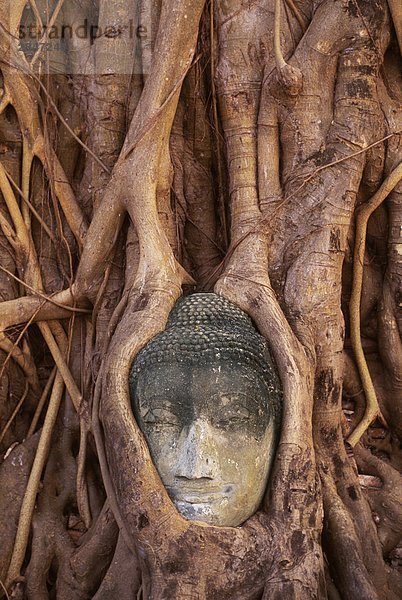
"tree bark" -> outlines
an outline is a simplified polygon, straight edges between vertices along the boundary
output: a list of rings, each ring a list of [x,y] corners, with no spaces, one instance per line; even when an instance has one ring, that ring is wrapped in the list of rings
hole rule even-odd
[[[209,0],[55,2],[4,0],[0,8],[0,150],[0,441],[3,460],[0,466],[0,526],[5,538],[0,563],[0,596],[40,599],[138,598],[325,599],[397,599],[401,593],[400,569],[402,518],[397,494],[401,487],[401,324],[399,308],[401,283],[402,97],[399,8],[394,0]],[[215,527],[184,519],[176,510],[161,481],[130,406],[128,384],[130,366],[139,349],[164,328],[170,311],[183,293],[214,290],[247,312],[270,345],[282,382],[284,407],[281,437],[262,507],[240,527]],[[70,37],[57,55],[68,72],[53,73],[51,34],[86,25],[92,35]],[[24,47],[21,25],[39,24],[39,44],[32,53]]]

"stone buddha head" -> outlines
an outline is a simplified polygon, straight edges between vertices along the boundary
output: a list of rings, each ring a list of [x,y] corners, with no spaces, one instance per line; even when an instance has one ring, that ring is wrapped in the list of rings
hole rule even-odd
[[[150,341],[136,356],[130,371],[130,393],[134,414],[148,444],[152,458],[169,495],[179,512],[186,518],[220,526],[239,526],[257,510],[263,497],[272,463],[280,428],[281,414],[281,392],[279,380],[265,339],[258,333],[249,317],[235,305],[214,293],[192,294],[179,301],[170,314],[166,329]]]

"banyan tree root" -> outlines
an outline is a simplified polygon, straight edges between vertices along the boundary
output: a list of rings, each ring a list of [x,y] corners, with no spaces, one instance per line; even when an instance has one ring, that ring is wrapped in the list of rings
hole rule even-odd
[[[19,577],[26,551],[36,499],[40,483],[42,471],[47,460],[53,431],[61,401],[64,389],[64,385],[60,374],[56,378],[39,443],[38,448],[32,468],[22,504],[13,552],[10,562],[7,575],[6,584],[8,586]]]
[[[151,598],[163,594],[180,597],[194,590],[209,590],[211,594],[215,588],[222,597],[240,597],[264,588],[260,560],[256,560],[255,547],[246,542],[256,526],[262,541],[257,553],[263,556],[272,542],[272,534],[259,528],[266,518],[262,515],[238,531],[205,527],[186,522],[174,509],[149,459],[148,450],[128,408],[127,387],[128,371],[134,356],[149,338],[162,329],[174,301],[171,285],[163,290],[163,279],[155,292],[145,284],[142,303],[135,299],[129,301],[128,308],[117,328],[109,352],[109,359],[103,366],[101,377],[102,389],[97,392],[102,398],[101,411],[108,461],[118,501],[113,501],[112,508],[121,514],[115,518],[126,523],[125,535],[137,540],[152,573],[147,592]],[[288,564],[293,565],[288,583],[275,584],[275,589],[291,588],[305,595],[308,589],[321,590],[323,583],[320,568],[310,568],[304,563],[300,568],[304,576],[309,574],[309,583],[299,585],[296,573],[296,559],[286,542],[280,540],[289,555]],[[288,475],[289,463],[312,465],[311,447],[293,455],[292,446],[298,449],[305,432],[294,433],[295,443],[284,440],[283,457],[283,468]],[[249,548],[247,557],[235,580],[229,585],[225,585],[225,571],[231,570],[229,561],[234,560],[241,547]],[[172,574],[170,565],[175,562],[174,556],[175,539],[179,549],[185,547],[187,556],[191,556],[192,582],[188,581],[187,568],[176,568]],[[320,561],[320,552],[311,552],[317,543],[313,527],[311,534],[302,536],[299,546],[310,559]],[[135,471],[138,475],[134,482],[130,477],[116,482],[113,473],[123,457],[131,463],[127,468],[127,473]],[[304,365],[303,352],[299,349],[294,369],[299,385],[299,394],[306,394],[300,375]],[[280,308],[276,320],[278,330],[285,330],[292,345],[292,355],[297,345],[288,327],[280,317]],[[302,468],[306,496],[316,497],[315,475],[311,486]],[[244,223],[241,206],[234,210],[239,220],[233,226],[233,237],[237,236],[236,227]],[[264,241],[258,236],[256,241],[262,248],[260,271],[264,274]],[[211,556],[217,556],[222,564],[218,572],[215,558],[213,568],[209,562]],[[134,510],[130,499],[133,494],[140,499]],[[302,519],[312,526],[309,509]],[[119,447],[109,442],[117,436],[122,440]],[[106,461],[103,459],[104,480],[108,479]],[[231,549],[230,558],[224,549],[229,540]],[[134,330],[136,334],[135,342],[127,332]],[[278,503],[279,499],[272,503],[272,512]],[[157,557],[151,549],[158,546]],[[314,522],[321,517],[319,511],[314,518]],[[265,274],[260,283],[267,282]],[[217,286],[217,292],[226,293]],[[273,523],[269,529],[280,526]],[[111,485],[107,492],[114,493]],[[300,523],[296,520],[293,531]],[[273,590],[270,583],[268,594]],[[109,402],[114,397],[118,402]],[[150,504],[148,498],[155,498]],[[98,443],[98,451],[103,452]]]
[[[367,204],[357,212],[355,241],[354,264],[352,294],[350,300],[350,316],[351,340],[366,397],[366,407],[364,417],[348,437],[348,443],[354,447],[369,425],[378,417],[384,420],[380,412],[374,387],[363,351],[361,342],[360,319],[360,308],[366,235],[368,219],[399,182],[402,178],[402,163],[400,163],[385,180],[380,188]]]
[[[10,451],[4,462],[0,471],[0,481],[2,492],[0,500],[0,525],[2,533],[2,550],[0,560],[0,580],[5,584],[7,572],[13,549],[15,532],[15,523],[19,516],[24,495],[38,442],[38,436],[37,434],[29,439],[24,445],[18,445]]]
[[[212,22],[219,42],[211,53],[216,57],[214,118],[224,135],[225,156],[218,158],[228,171],[228,199],[220,189],[227,206],[219,209],[221,225],[230,205],[230,247],[214,289],[248,312],[271,345],[283,383],[285,405],[283,429],[270,488],[261,511],[239,528],[215,528],[187,521],[177,513],[161,483],[129,405],[127,380],[132,358],[149,339],[164,328],[169,312],[185,286],[195,282],[185,269],[199,275],[202,267],[195,242],[186,254],[181,243],[186,215],[198,226],[208,222],[208,235],[214,242],[213,209],[201,217],[196,212],[204,206],[187,177],[211,165],[200,155],[217,137],[176,139],[193,126],[180,113],[196,84],[190,70],[204,2],[169,2],[149,10],[159,25],[153,59],[125,139],[120,131],[96,131],[85,149],[101,175],[93,195],[85,191],[85,211],[75,211],[76,197],[67,175],[73,172],[71,165],[61,165],[38,118],[38,82],[22,69],[14,81],[6,67],[6,90],[0,109],[11,103],[17,111],[25,137],[23,196],[29,191],[29,168],[35,155],[54,186],[54,192],[76,241],[69,244],[82,250],[74,282],[69,288],[48,299],[37,270],[20,278],[43,295],[2,303],[4,328],[28,320],[67,319],[93,302],[93,323],[86,322],[84,364],[92,367],[96,382],[92,403],[81,400],[84,390],[92,395],[92,381],[77,383],[67,358],[67,338],[55,325],[51,331],[40,325],[58,368],[56,380],[66,384],[81,421],[81,444],[68,436],[63,470],[70,478],[64,494],[58,500],[57,460],[61,445],[52,441],[35,518],[30,564],[26,572],[29,595],[46,598],[48,584],[62,598],[110,597],[123,560],[128,571],[126,590],[119,580],[119,598],[139,593],[143,598],[184,597],[257,598],[396,597],[367,502],[358,487],[358,474],[345,451],[341,431],[341,405],[343,331],[340,298],[347,235],[366,162],[366,147],[378,143],[384,125],[376,85],[390,30],[385,3],[335,2],[285,2],[291,9],[279,23],[284,35],[278,44],[278,10],[274,45],[272,29],[275,2],[242,3],[234,1],[213,4]],[[102,494],[88,495],[89,513],[76,495],[88,477],[93,432],[108,500],[101,511]],[[272,87],[269,74],[275,70],[281,44],[289,66],[303,71],[303,84],[294,95]],[[24,258],[27,223],[26,210],[21,217],[4,181],[13,226],[1,220],[4,234]],[[107,123],[122,125],[123,104],[114,106],[127,82],[118,81],[107,99],[100,89],[106,80],[98,80],[91,90],[98,90],[97,100],[117,112],[106,116]],[[66,534],[65,512],[79,507],[89,528],[77,549]],[[181,205],[174,214],[168,200],[172,172],[168,154],[172,125],[177,113],[175,146],[172,151],[175,193]],[[12,579],[17,578],[25,553],[17,543]],[[209,272],[201,273],[209,286],[217,275],[215,255]],[[85,166],[82,189],[91,178],[91,167]],[[40,477],[28,494],[31,507]],[[86,219],[92,214],[92,199],[95,210],[87,234]],[[381,532],[387,548],[395,541]],[[58,568],[55,585],[47,580]],[[307,32],[302,15],[312,19]],[[55,426],[62,426],[64,414],[60,412]],[[94,565],[96,552],[102,553],[102,561]],[[80,347],[69,335],[73,351]],[[13,227],[23,234],[17,242]],[[41,434],[50,438],[46,423]],[[329,78],[321,85],[326,66]],[[131,220],[126,237],[126,214]],[[323,530],[325,558],[320,539]],[[77,434],[78,418],[71,429]],[[180,93],[183,102],[177,114]],[[189,163],[199,152],[198,162]]]
[[[373,512],[384,556],[387,557],[389,554],[400,542],[402,534],[402,513],[400,501],[400,497],[402,492],[402,478],[399,472],[386,462],[375,456],[366,448],[360,445],[356,448],[355,453],[356,461],[360,471],[365,474],[380,478],[381,483],[381,487],[371,488],[367,490],[370,505]]]

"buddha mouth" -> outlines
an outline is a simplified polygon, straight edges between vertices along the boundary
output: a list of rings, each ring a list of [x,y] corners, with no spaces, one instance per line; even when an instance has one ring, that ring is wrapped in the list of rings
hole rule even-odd
[[[221,493],[216,493],[212,495],[207,493],[203,494],[193,495],[174,495],[174,502],[193,504],[207,504],[215,502],[220,499],[226,497]]]
[[[231,483],[221,488],[208,489],[203,491],[199,490],[189,489],[188,490],[181,488],[179,490],[175,487],[171,487],[167,488],[169,493],[174,501],[178,503],[197,504],[209,504],[227,500],[234,490],[234,487]]]

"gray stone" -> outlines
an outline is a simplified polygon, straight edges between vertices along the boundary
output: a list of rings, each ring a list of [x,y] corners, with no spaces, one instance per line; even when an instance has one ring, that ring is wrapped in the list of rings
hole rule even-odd
[[[249,317],[237,307],[225,299],[214,294],[193,294],[179,301],[171,312],[165,331],[155,337],[139,352],[132,365],[130,375],[130,393],[134,413],[148,443],[151,455],[169,495],[179,511],[186,518],[220,526],[239,526],[259,508],[266,486],[280,429],[282,395],[279,380],[265,339],[258,333]]]

